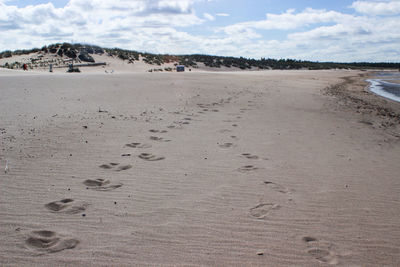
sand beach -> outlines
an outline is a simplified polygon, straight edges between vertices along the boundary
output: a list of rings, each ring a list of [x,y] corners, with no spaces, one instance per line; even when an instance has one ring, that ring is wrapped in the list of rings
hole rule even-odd
[[[100,67],[76,74],[5,70],[0,68],[0,265],[5,266],[330,266],[400,266],[400,149],[399,104],[379,97],[365,90],[368,72],[341,70],[286,70],[227,72],[197,71],[181,73],[154,73],[117,70],[111,74]]]

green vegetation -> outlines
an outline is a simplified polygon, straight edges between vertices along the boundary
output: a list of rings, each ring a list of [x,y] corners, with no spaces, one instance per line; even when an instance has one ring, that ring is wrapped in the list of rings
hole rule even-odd
[[[102,48],[98,46],[82,44],[58,43],[42,47],[41,49],[37,48],[29,50],[4,51],[0,53],[0,58],[8,58],[14,55],[20,55],[34,53],[51,53],[61,58],[66,57],[74,60],[78,60],[88,62],[94,62],[92,54],[106,54],[111,57],[117,57],[132,64],[140,59],[149,64],[160,66],[165,63],[174,63],[174,65],[182,65],[193,68],[197,68],[199,62],[208,67],[217,68],[225,67],[230,68],[235,67],[243,70],[250,69],[309,69],[313,70],[322,69],[366,69],[373,68],[400,69],[400,63],[388,63],[384,62],[378,63],[362,62],[346,63],[324,62],[317,62],[287,59],[273,59],[267,58],[255,59],[240,57],[228,57],[204,55],[200,54],[188,55],[166,55],[147,53],[143,53],[135,51],[116,48]],[[4,67],[9,67],[13,64],[8,64]]]

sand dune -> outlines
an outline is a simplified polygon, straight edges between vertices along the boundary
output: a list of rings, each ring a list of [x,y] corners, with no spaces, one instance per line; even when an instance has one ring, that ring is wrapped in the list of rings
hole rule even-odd
[[[381,123],[397,118],[381,117],[368,109],[364,101],[359,108],[350,105],[348,98],[326,96],[324,88],[342,82],[341,77],[354,77],[356,87],[362,85],[358,71],[282,71],[219,73],[146,73],[30,74],[0,70],[0,122],[1,144],[0,163],[3,171],[5,161],[9,161],[9,172],[0,174],[0,265],[29,266],[129,266],[136,265],[176,266],[400,266],[400,149],[397,125],[385,125]]]

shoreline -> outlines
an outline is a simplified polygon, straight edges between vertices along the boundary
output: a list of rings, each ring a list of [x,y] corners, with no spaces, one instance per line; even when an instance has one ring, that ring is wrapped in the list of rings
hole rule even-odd
[[[334,96],[338,100],[336,100],[340,105],[344,105],[353,112],[362,116],[371,124],[379,128],[388,129],[391,135],[398,137],[400,137],[400,103],[375,93],[370,90],[370,82],[367,81],[376,76],[376,72],[370,72],[366,74],[362,73],[356,76],[346,77],[342,79],[343,81],[337,84],[328,87],[323,90],[325,94]]]

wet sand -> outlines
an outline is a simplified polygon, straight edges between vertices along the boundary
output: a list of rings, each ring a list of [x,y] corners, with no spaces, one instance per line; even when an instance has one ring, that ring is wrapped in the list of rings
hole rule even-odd
[[[1,141],[0,164],[0,265],[31,266],[129,266],[134,265],[181,266],[400,266],[400,147],[395,118],[370,112],[366,103],[354,103],[342,94],[327,94],[324,88],[343,82],[342,77],[352,76],[353,82],[345,85],[359,88],[363,83],[356,71],[278,71],[223,73],[198,73],[52,74],[38,74],[1,71],[0,76],[0,133]],[[7,159],[9,168],[6,174],[3,170]]]

